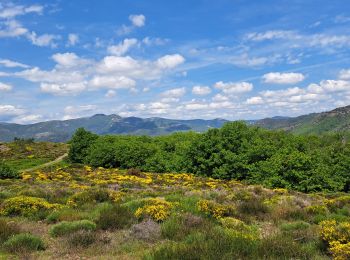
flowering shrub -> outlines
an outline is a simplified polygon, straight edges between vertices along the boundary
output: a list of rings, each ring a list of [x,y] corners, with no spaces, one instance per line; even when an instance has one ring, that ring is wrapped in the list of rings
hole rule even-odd
[[[144,206],[137,209],[134,215],[138,218],[146,217],[150,217],[154,220],[160,222],[160,221],[164,221],[166,218],[170,216],[170,212],[174,205],[175,204],[171,203],[159,198],[150,198],[152,199],[147,199],[145,204]]]
[[[214,218],[219,219],[230,214],[230,213],[233,209],[232,206],[228,206],[219,204],[212,201],[206,200],[200,200],[197,204],[197,206],[198,210],[206,214],[207,215],[213,216]]]
[[[328,211],[327,207],[324,205],[314,205],[306,207],[306,211],[309,213],[314,214],[326,214]]]
[[[330,247],[329,249],[332,254],[334,258],[334,260],[345,260],[350,259],[350,242],[343,244],[338,241],[334,241],[330,242]]]
[[[83,204],[90,203],[103,202],[111,200],[113,200],[108,190],[104,189],[97,189],[91,188],[93,189],[88,189],[81,192],[76,193],[69,198],[67,202],[67,205],[71,207],[76,207]]]
[[[57,204],[52,204],[41,198],[22,196],[17,196],[19,197],[15,197],[7,199],[3,202],[0,213],[2,214],[0,215],[11,216],[15,215],[24,216],[32,216],[41,211],[44,211],[58,209],[62,207],[61,205]]]
[[[320,223],[321,229],[321,237],[329,246],[329,250],[332,254],[336,260],[343,260],[350,259],[350,222],[346,222],[338,223],[334,220],[328,220]]]

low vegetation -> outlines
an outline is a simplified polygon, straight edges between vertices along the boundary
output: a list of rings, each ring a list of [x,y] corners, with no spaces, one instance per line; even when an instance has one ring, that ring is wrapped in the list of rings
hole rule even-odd
[[[347,192],[347,141],[338,136],[304,138],[248,127],[240,123],[232,123],[219,130],[211,130],[205,134],[179,133],[169,136],[151,138],[147,137],[111,136],[99,137],[80,129],[72,140],[69,157],[73,161],[78,157],[81,162],[61,164],[38,170],[19,173],[17,178],[7,177],[0,179],[0,257],[44,259],[167,259],[330,259],[344,260],[350,259],[350,197]]]

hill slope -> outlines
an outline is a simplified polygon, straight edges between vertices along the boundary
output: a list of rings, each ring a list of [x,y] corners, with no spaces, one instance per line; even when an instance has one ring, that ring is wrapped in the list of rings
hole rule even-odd
[[[167,134],[178,131],[186,131],[191,130],[199,132],[202,132],[210,128],[216,128],[220,127],[227,121],[222,119],[206,120],[197,119],[191,120],[176,120],[160,118],[148,118],[128,117],[124,118],[117,115],[108,115],[98,114],[91,117],[81,118],[61,121],[56,120],[27,125],[0,123],[0,141],[11,141],[14,137],[27,138],[34,138],[40,141],[46,141],[61,142],[69,140],[71,136],[77,128],[81,127],[98,134],[107,134],[156,135],[160,135]]]
[[[320,134],[324,133],[333,132],[346,131],[350,129],[350,106],[333,109],[335,110],[319,113],[314,113],[297,117],[292,118],[284,117],[280,117],[268,118],[260,120],[255,121],[254,125],[260,126],[269,129],[282,129],[293,133],[300,134]]]

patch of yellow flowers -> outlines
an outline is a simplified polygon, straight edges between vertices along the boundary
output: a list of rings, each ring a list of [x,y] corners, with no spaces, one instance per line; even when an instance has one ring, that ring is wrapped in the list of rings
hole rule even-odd
[[[222,205],[213,201],[207,200],[200,200],[197,204],[197,209],[202,212],[208,215],[212,216],[217,219],[220,219],[226,215],[231,211],[233,210],[232,206],[230,206]]]
[[[148,217],[149,217],[158,222],[164,221],[164,220],[170,216],[170,212],[173,207],[176,206],[172,203],[168,202],[163,199],[159,198],[150,198],[145,201],[145,206],[141,207],[136,210],[135,215],[137,218]]]
[[[327,220],[320,223],[321,231],[321,236],[322,240],[326,242],[329,246],[329,250],[332,254],[335,260],[343,260],[350,259],[350,222],[344,222],[338,223],[334,220]]]
[[[11,198],[5,200],[2,205],[0,212],[1,215],[10,216],[31,216],[37,213],[42,210],[52,210],[61,208],[62,206],[58,204],[52,204],[46,201],[45,199],[41,198],[32,197],[24,196],[19,196]]]

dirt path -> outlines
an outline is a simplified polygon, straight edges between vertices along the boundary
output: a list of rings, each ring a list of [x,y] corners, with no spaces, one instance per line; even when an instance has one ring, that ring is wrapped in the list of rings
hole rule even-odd
[[[39,165],[28,169],[22,170],[22,172],[27,172],[36,170],[50,166],[60,162],[68,156],[68,153],[66,153],[52,161],[48,162],[44,164]]]

